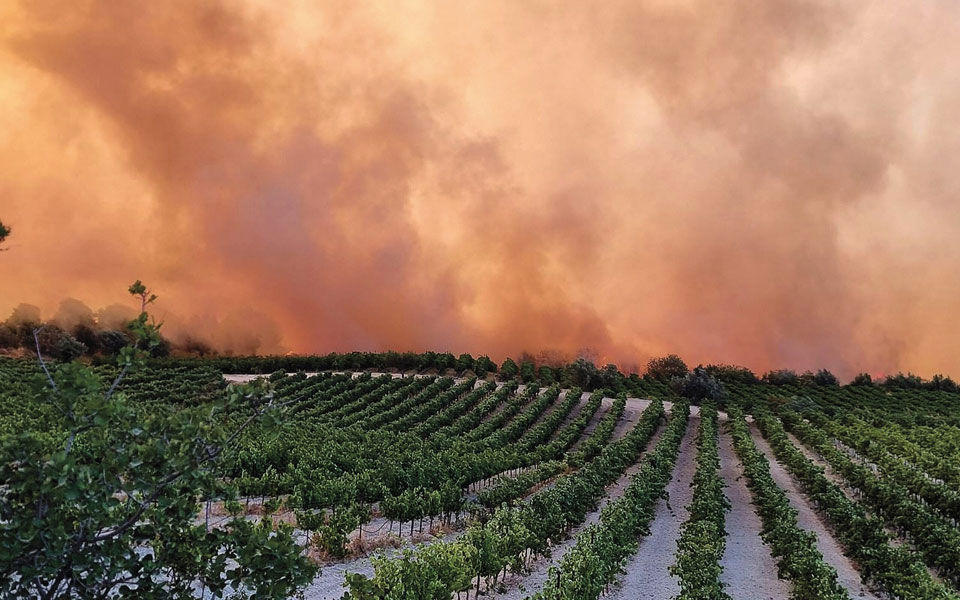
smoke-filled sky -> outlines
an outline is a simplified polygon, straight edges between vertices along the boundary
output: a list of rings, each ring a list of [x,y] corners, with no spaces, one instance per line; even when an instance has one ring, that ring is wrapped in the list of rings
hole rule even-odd
[[[954,0],[645,0],[568,3],[543,0],[251,2],[202,1],[128,2],[11,1],[0,4],[0,216],[14,230],[0,258],[0,319],[25,301],[52,317],[66,296],[97,308],[125,301],[125,287],[139,277],[157,290],[170,336],[192,335],[237,352],[430,349],[503,355],[552,349],[572,355],[584,347],[624,366],[675,351],[691,362],[727,362],[753,367],[829,368],[841,374],[903,370],[960,373],[960,68],[960,5]]]

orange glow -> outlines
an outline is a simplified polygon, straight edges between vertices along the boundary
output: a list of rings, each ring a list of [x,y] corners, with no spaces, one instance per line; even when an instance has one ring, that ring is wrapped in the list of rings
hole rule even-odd
[[[259,352],[406,349],[517,355],[522,351],[594,349],[600,360],[629,365],[673,351],[692,362],[730,362],[756,369],[828,367],[838,373],[905,370],[960,373],[960,173],[954,165],[960,145],[960,77],[950,61],[960,52],[960,6],[953,2],[786,0],[623,0],[579,4],[493,0],[458,2],[227,2],[183,0],[156,3],[31,1],[0,6],[0,218],[15,229],[0,260],[0,319],[25,301],[52,318],[64,297],[76,297],[95,309],[121,301],[128,282],[141,278],[159,291],[170,336],[193,334],[224,349]]]

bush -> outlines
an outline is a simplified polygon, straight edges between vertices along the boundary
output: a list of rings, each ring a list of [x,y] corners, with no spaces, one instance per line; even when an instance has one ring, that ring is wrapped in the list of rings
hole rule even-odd
[[[704,367],[707,373],[722,382],[727,383],[754,384],[760,381],[758,377],[753,372],[747,368],[733,365],[715,364]]]
[[[102,353],[112,355],[119,354],[122,348],[130,345],[130,340],[126,333],[116,330],[101,331],[97,333],[97,345]]]
[[[827,387],[834,387],[839,386],[839,381],[836,376],[826,369],[820,369],[812,376],[812,380],[815,385]]]
[[[512,358],[506,358],[503,362],[499,370],[503,380],[507,380],[514,379],[519,373],[519,368]]]
[[[795,371],[784,369],[774,370],[765,373],[762,378],[762,381],[771,385],[775,385],[779,386],[784,385],[795,385],[799,383],[800,379]]]
[[[673,389],[680,395],[695,401],[707,399],[720,403],[725,402],[728,397],[727,391],[721,382],[711,375],[702,367],[698,367],[684,377],[675,378],[672,382]]]
[[[36,340],[39,344],[40,351],[44,356],[48,356],[62,362],[69,362],[83,355],[86,350],[85,345],[55,325],[45,325],[36,333]]]
[[[687,365],[680,357],[675,354],[671,354],[663,357],[651,359],[647,365],[647,375],[658,380],[669,381],[675,378],[681,378],[686,376],[689,372]]]
[[[869,386],[873,385],[873,381],[871,375],[865,372],[863,372],[856,375],[853,379],[849,385],[856,386]]]

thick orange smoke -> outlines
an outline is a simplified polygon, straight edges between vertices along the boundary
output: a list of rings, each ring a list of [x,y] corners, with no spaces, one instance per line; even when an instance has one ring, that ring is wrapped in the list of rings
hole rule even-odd
[[[547,349],[568,353],[591,347],[604,359],[629,364],[672,350],[696,362],[731,362],[761,370],[772,367],[960,373],[960,240],[960,173],[953,165],[960,146],[960,77],[951,62],[960,50],[960,9],[954,1],[708,0],[610,0],[599,4],[501,0],[466,2],[197,2],[183,0],[157,3],[32,1],[0,7],[0,200],[0,216],[14,231],[0,260],[0,319],[24,301],[55,317],[63,297],[76,297],[94,310],[119,301],[128,282],[140,277],[159,291],[170,335],[193,336],[235,351],[433,349],[502,355]],[[60,318],[88,312],[69,302]]]

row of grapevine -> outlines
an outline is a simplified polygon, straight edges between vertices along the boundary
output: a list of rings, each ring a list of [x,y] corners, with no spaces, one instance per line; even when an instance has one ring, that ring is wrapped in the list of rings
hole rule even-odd
[[[898,482],[911,492],[911,496],[933,508],[952,522],[954,526],[960,525],[960,494],[945,483],[937,480],[887,449],[886,443],[871,436],[874,430],[857,423],[843,424],[826,419],[820,415],[812,414],[807,417],[815,425],[857,452],[858,456],[869,459],[884,476]]]
[[[818,454],[837,472],[841,474],[848,485],[892,528],[911,541],[928,566],[936,570],[940,575],[956,584],[960,581],[960,533],[953,524],[924,504],[913,499],[909,490],[889,476],[877,477],[869,467],[852,460],[846,452],[839,450],[824,432],[799,418],[795,413],[784,411],[782,417],[785,428],[795,434],[800,441]]]
[[[621,571],[626,559],[637,550],[639,538],[648,533],[654,506],[663,496],[665,487],[670,481],[680,444],[688,425],[689,405],[684,402],[673,405],[669,422],[654,451],[644,457],[642,467],[632,479],[622,498],[610,503],[601,511],[599,523],[589,526],[579,534],[575,547],[564,556],[559,565],[552,567],[545,588],[533,596],[533,600],[597,600]]]
[[[551,540],[555,540],[571,526],[581,522],[603,494],[605,486],[615,480],[624,469],[635,461],[653,435],[663,414],[662,404],[656,401],[646,410],[637,426],[623,438],[605,447],[599,456],[576,472],[559,478],[554,486],[534,494],[528,501],[515,506],[503,506],[494,512],[487,522],[473,526],[456,542],[434,544],[416,555],[405,554],[399,558],[375,562],[375,573],[371,579],[359,573],[348,576],[349,591],[344,598],[355,600],[395,598],[448,598],[451,594],[468,590],[475,576],[477,588],[481,579],[493,580],[507,568],[522,569],[531,557],[548,552]]]
[[[578,463],[573,464],[569,463],[570,455],[566,456],[563,461],[553,459],[569,448],[582,434],[587,425],[602,403],[603,391],[597,391],[592,394],[581,414],[577,419],[555,437],[553,441],[546,445],[542,445],[530,454],[533,463],[538,463],[537,467],[501,481],[495,487],[485,490],[478,495],[478,503],[491,509],[505,502],[512,502],[530,489],[563,471],[583,464],[582,454]],[[591,447],[599,451],[609,438],[616,421],[622,413],[622,407],[626,400],[622,398],[620,411],[611,413],[600,425],[609,422],[609,427],[599,427],[587,440],[596,438]],[[579,398],[580,390],[576,388],[568,393]]]
[[[718,418],[716,409],[707,403],[701,407],[701,416],[698,439],[697,468],[693,478],[694,494],[689,508],[689,518],[682,526],[675,563],[670,572],[678,577],[681,592],[677,600],[731,600],[721,581],[722,568],[720,563],[726,548],[725,518],[730,505],[723,491],[724,484],[719,474],[720,464],[718,445]]]
[[[737,405],[729,406],[729,421],[735,451],[743,466],[758,514],[763,524],[761,535],[778,561],[779,576],[790,581],[793,587],[792,600],[850,600],[849,596],[839,583],[835,569],[827,564],[817,548],[815,535],[799,527],[797,520],[797,512],[791,505],[786,494],[773,480],[767,459],[754,443],[742,411]]]
[[[920,559],[906,548],[891,545],[880,519],[868,514],[864,507],[848,498],[839,487],[825,477],[823,470],[803,455],[788,438],[780,421],[758,406],[755,412],[756,421],[762,433],[769,441],[776,457],[794,477],[806,494],[831,524],[835,533],[850,557],[856,561],[865,580],[874,580],[888,593],[897,598],[943,600],[957,597],[942,585],[933,580]]]

